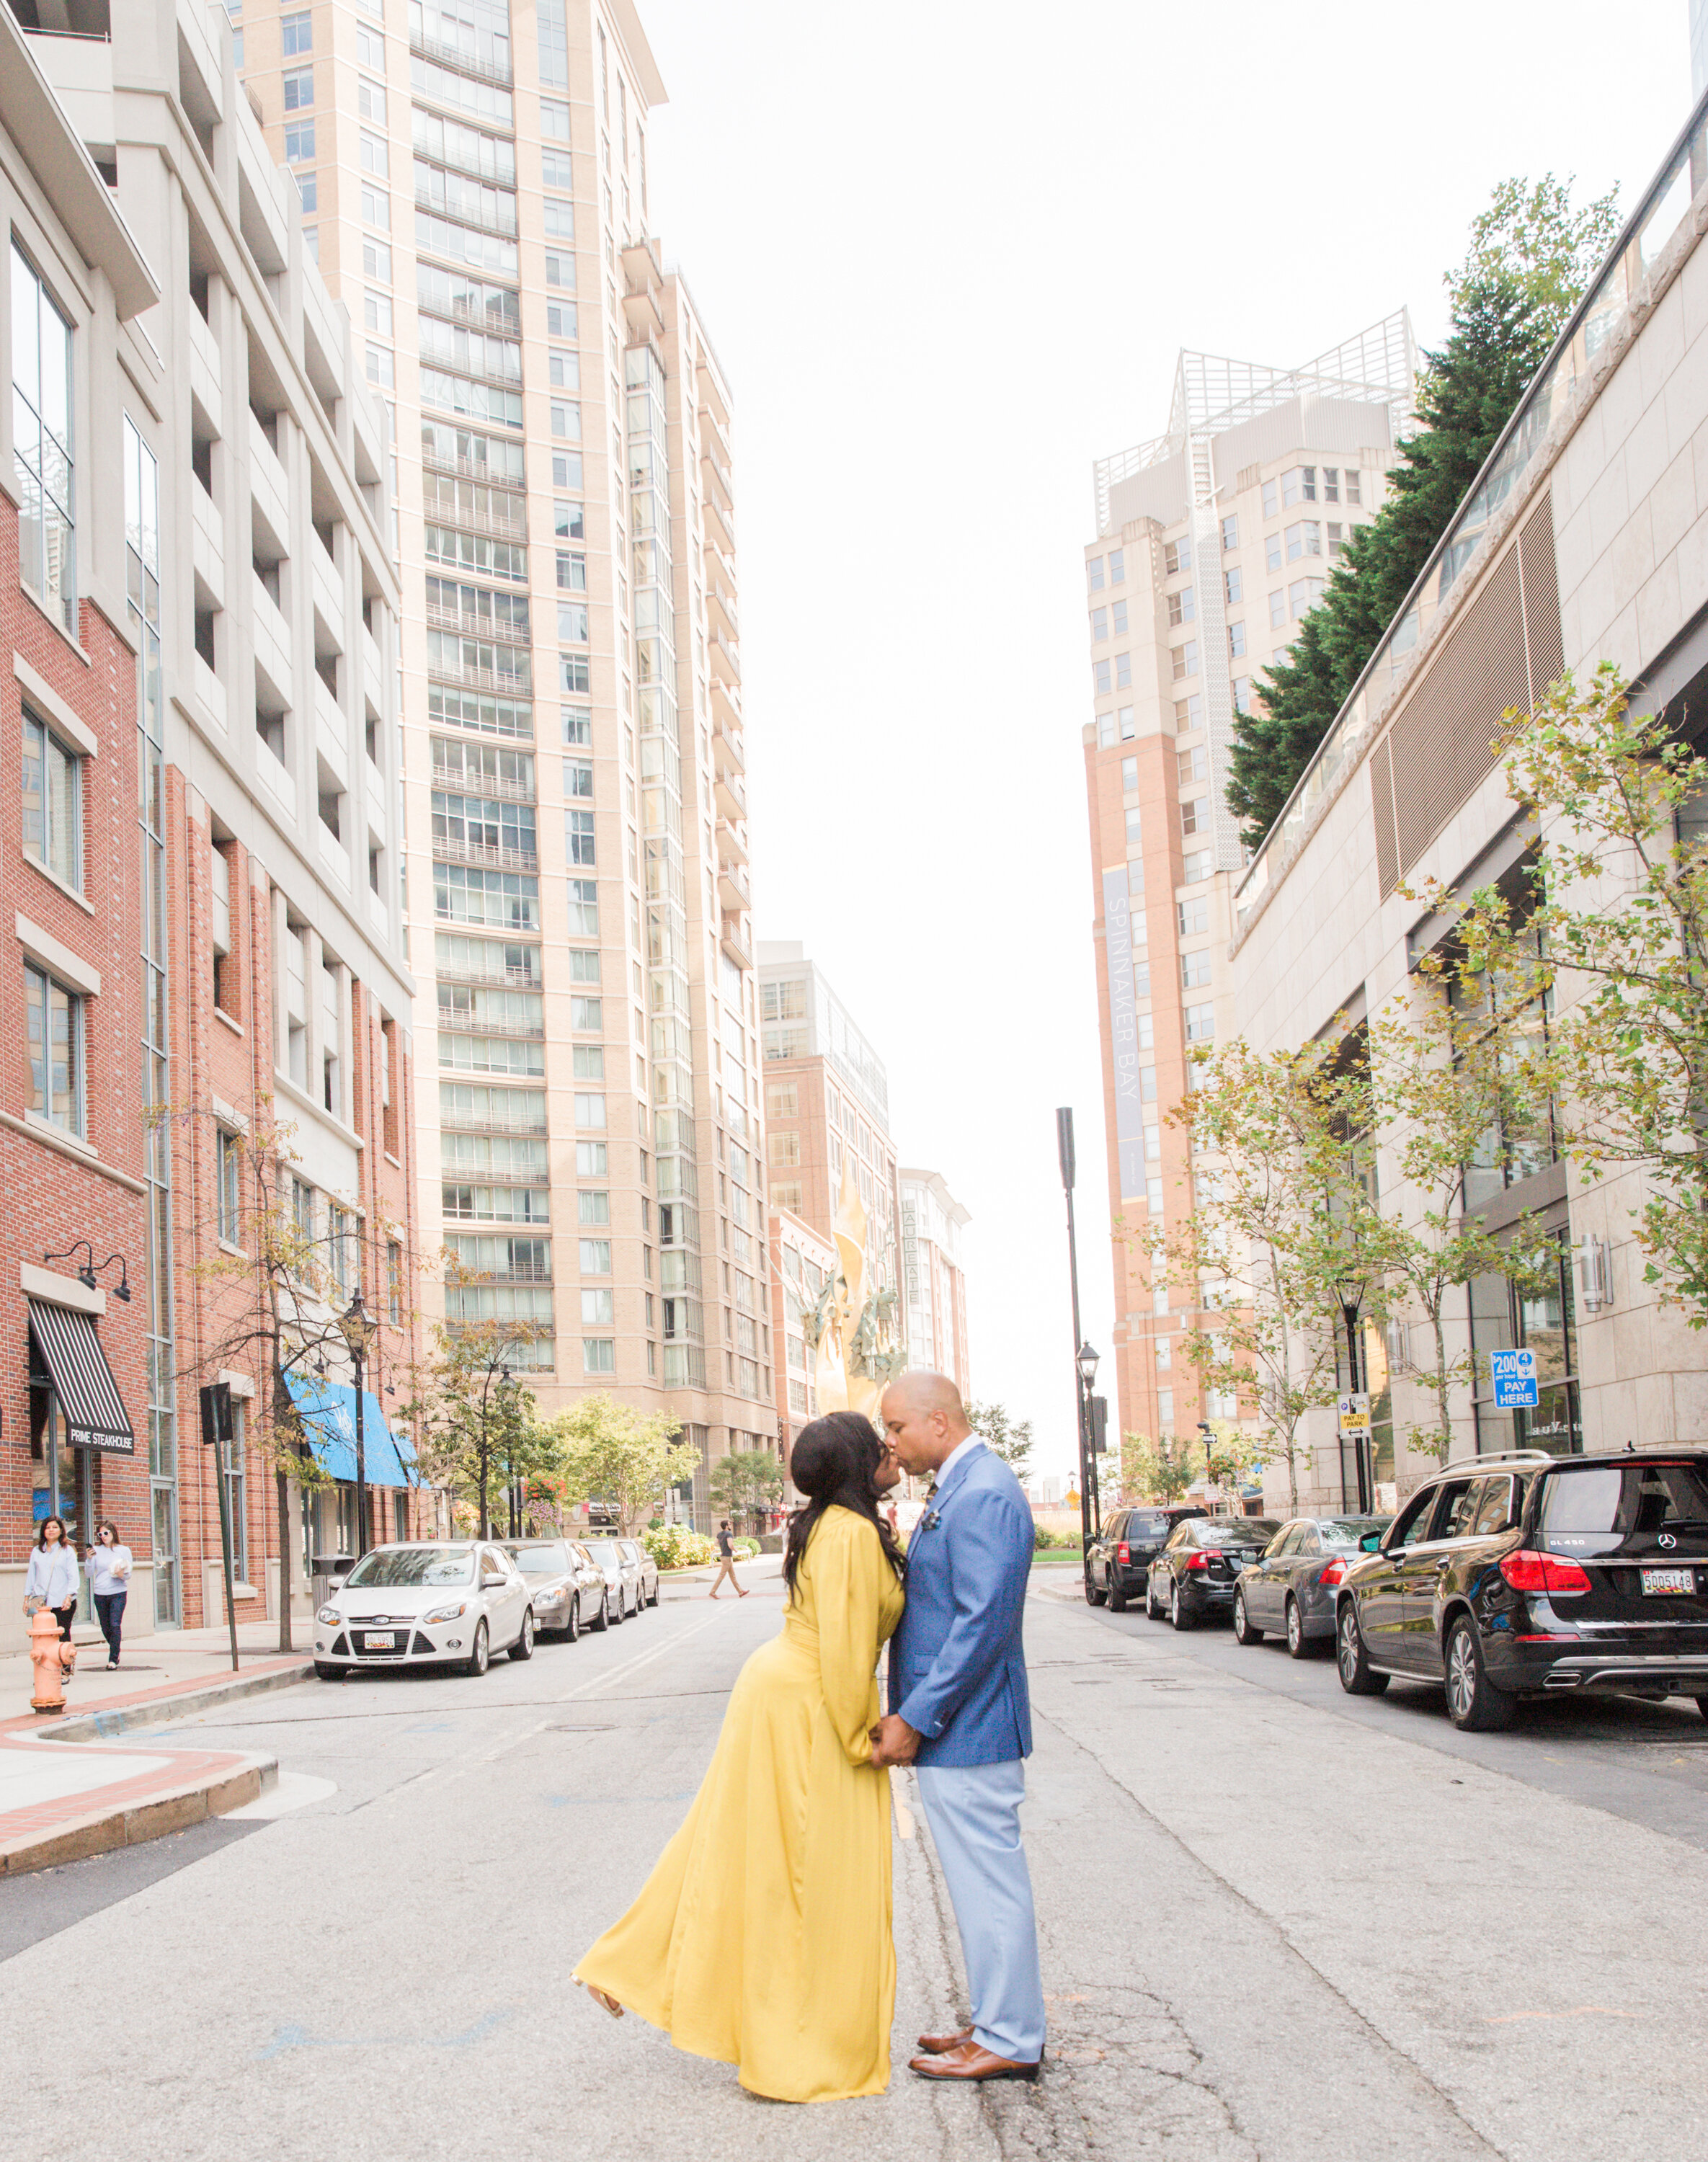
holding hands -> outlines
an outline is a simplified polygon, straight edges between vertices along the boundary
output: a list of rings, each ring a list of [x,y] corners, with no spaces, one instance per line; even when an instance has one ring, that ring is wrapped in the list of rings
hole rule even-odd
[[[873,1746],[870,1762],[875,1769],[913,1762],[918,1753],[922,1740],[921,1733],[896,1713],[883,1716],[869,1731]]]

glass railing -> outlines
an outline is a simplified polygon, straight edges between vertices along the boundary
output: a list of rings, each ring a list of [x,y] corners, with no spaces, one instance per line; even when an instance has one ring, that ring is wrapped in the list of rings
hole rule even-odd
[[[1471,489],[1258,850],[1235,892],[1235,910],[1241,925],[1290,865],[1315,822],[1317,812],[1347,770],[1361,759],[1397,679],[1482,553],[1501,510],[1521,488],[1538,455],[1572,407],[1579,387],[1593,371],[1598,356],[1623,328],[1657,261],[1690,216],[1693,201],[1708,176],[1708,97],[1704,97],[1618,238],[1598,279],[1577,308],[1491,452]]]

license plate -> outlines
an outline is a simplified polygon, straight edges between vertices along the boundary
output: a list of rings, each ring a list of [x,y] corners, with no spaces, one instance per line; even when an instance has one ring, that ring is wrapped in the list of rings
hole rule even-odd
[[[364,1648],[369,1650],[389,1650],[395,1648],[395,1634],[392,1632],[370,1632],[364,1633]]]
[[[1695,1589],[1694,1570],[1680,1568],[1643,1568],[1641,1573],[1643,1593],[1646,1595],[1691,1593]]]

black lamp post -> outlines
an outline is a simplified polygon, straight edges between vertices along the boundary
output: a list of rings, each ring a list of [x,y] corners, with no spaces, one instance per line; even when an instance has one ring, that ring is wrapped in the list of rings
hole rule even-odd
[[[1093,1390],[1099,1355],[1088,1341],[1082,1341],[1076,1355],[1076,1366],[1079,1384],[1079,1421],[1082,1466],[1084,1502],[1089,1506],[1091,1528],[1100,1533],[1100,1501],[1091,1410]]]
[[[367,1310],[359,1285],[348,1307],[337,1323],[352,1356],[354,1371],[357,1511],[356,1518],[356,1559],[359,1561],[367,1550],[367,1520],[363,1387],[365,1357],[379,1324]]]
[[[1077,1269],[1077,1247],[1073,1198],[1076,1172],[1073,1112],[1071,1107],[1059,1107],[1056,1112],[1059,1162],[1065,1198],[1069,1251],[1072,1321],[1076,1345],[1076,1397],[1082,1523],[1082,1558],[1090,1543],[1097,1520],[1094,1463],[1091,1444],[1089,1413],[1090,1386],[1098,1364],[1098,1354],[1081,1338]]]
[[[1362,1280],[1345,1280],[1336,1286],[1347,1336],[1349,1392],[1356,1396],[1361,1389],[1358,1349],[1358,1329],[1364,1287]],[[1366,1436],[1355,1434],[1354,1451],[1360,1515],[1369,1515],[1372,1506],[1371,1468],[1367,1460]],[[1345,1487],[1344,1441],[1342,1444],[1343,1491]]]

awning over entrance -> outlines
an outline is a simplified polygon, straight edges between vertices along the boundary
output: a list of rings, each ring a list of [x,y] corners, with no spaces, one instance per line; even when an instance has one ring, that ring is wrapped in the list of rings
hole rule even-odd
[[[300,1415],[317,1463],[337,1480],[353,1481],[356,1479],[355,1392],[350,1385],[288,1372],[285,1379]],[[414,1449],[406,1436],[394,1434],[374,1394],[363,1391],[364,1472],[369,1486],[405,1487],[413,1484]]]
[[[91,1315],[32,1298],[28,1303],[29,1330],[52,1381],[71,1445],[129,1454],[134,1453],[134,1434]]]

